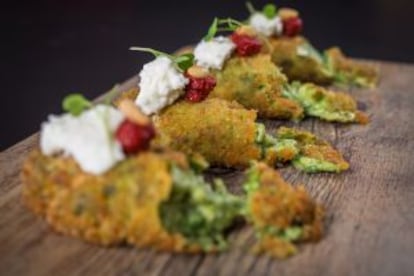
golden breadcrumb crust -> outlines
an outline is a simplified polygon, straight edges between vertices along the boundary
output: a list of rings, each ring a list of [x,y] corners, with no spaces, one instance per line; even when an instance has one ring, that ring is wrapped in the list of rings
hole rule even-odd
[[[349,169],[349,164],[343,157],[341,153],[337,150],[328,142],[316,136],[310,132],[293,128],[281,127],[276,131],[277,137],[290,138],[295,139],[299,143],[300,151],[301,155],[318,160],[325,161],[335,164],[338,167],[339,171],[343,171]]]
[[[262,54],[258,54],[250,57],[242,57],[234,56],[227,60],[223,69],[214,71],[217,83],[216,87],[211,92],[209,97],[216,97],[231,101],[236,101],[245,107],[257,110],[259,117],[272,118],[297,119],[303,117],[303,109],[298,103],[292,100],[282,97],[282,90],[287,81],[286,78],[272,62],[270,55]]]
[[[300,237],[294,241],[317,241],[323,236],[323,222],[324,210],[322,206],[314,202],[302,185],[295,187],[285,182],[278,172],[263,163],[258,163],[255,168],[258,172],[259,176],[259,187],[249,195],[248,202],[248,207],[252,223],[256,229],[265,229],[269,227],[274,227],[277,229],[286,229],[293,226],[300,226],[302,230]],[[296,246],[290,241],[274,235],[263,233],[255,246],[254,250],[259,253],[266,253],[279,258],[290,256],[296,252]]]
[[[261,160],[261,148],[255,143],[256,135],[256,112],[252,110],[247,110],[237,103],[216,98],[209,98],[197,103],[188,102],[184,100],[179,100],[163,110],[160,114],[153,117],[154,124],[157,130],[157,135],[153,143],[154,146],[159,146],[171,148],[189,154],[201,154],[211,165],[226,167],[246,168],[251,160]],[[115,102],[116,105],[123,98],[135,99],[138,93],[138,89],[134,88],[123,93]],[[274,164],[276,157],[270,155],[266,157],[267,162]]]
[[[156,144],[170,147],[174,149],[188,154],[193,153],[200,153],[211,165],[229,167],[244,168],[248,166],[251,160],[257,160],[261,158],[261,148],[255,143],[256,135],[256,112],[251,110],[247,110],[235,102],[230,102],[219,99],[210,98],[198,103],[192,103],[182,100],[168,107],[159,115],[154,117],[154,123],[159,133],[155,141]]]
[[[330,59],[331,65],[334,70],[338,72],[342,72],[343,76],[346,80],[352,81],[356,81],[360,85],[373,88],[378,82],[379,76],[379,72],[378,67],[362,62],[353,60],[349,58],[344,55],[340,48],[336,47],[333,47],[325,51],[326,56]],[[360,80],[357,79],[360,78]]]
[[[287,76],[290,81],[296,80],[306,82],[311,82],[324,85],[332,83],[332,76],[326,73],[318,60],[309,56],[303,55],[298,55],[298,47],[307,43],[306,39],[300,36],[297,36],[292,38],[288,37],[277,37],[269,38],[269,41],[273,48],[272,55],[272,61],[281,68],[282,72]]]
[[[44,156],[40,151],[34,150],[24,163],[22,172],[23,188],[23,198],[28,207],[39,215],[45,218],[56,231],[94,243],[102,245],[111,245],[126,243],[139,247],[150,247],[160,250],[183,252],[192,252],[201,251],[200,247],[188,244],[184,237],[176,233],[169,233],[164,230],[157,210],[161,202],[168,199],[172,185],[172,180],[169,171],[169,163],[182,155],[178,153],[165,153],[145,152],[122,161],[104,175],[93,175],[83,172],[74,160],[70,158]]]

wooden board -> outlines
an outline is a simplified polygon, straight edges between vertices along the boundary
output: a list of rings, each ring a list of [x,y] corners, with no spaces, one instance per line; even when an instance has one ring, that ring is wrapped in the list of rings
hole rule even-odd
[[[306,175],[290,168],[282,169],[282,173],[291,183],[305,183],[312,195],[327,206],[326,235],[320,243],[303,245],[298,255],[284,261],[252,256],[248,251],[253,242],[252,233],[247,229],[242,229],[230,237],[233,250],[216,255],[188,255],[157,253],[150,250],[139,250],[129,247],[103,248],[52,232],[44,222],[25,209],[20,200],[21,184],[19,178],[20,166],[27,153],[37,145],[38,136],[34,135],[1,153],[0,158],[0,275],[246,275],[250,274],[259,275],[414,275],[414,87],[414,66],[390,63],[379,63],[381,68],[381,83],[378,89],[373,91],[355,90],[351,91],[373,120],[368,126],[328,124],[313,120],[306,120],[298,125],[326,138],[345,154],[351,165],[351,169],[339,175],[329,174]],[[241,171],[215,171],[214,175],[221,175],[235,191],[240,181]],[[286,122],[265,121],[270,130]],[[136,84],[136,79],[132,79],[122,86],[126,88]]]

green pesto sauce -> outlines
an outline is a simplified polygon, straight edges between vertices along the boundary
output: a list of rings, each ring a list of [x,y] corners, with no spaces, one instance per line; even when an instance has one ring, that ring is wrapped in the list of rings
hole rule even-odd
[[[238,197],[227,192],[223,183],[219,181],[215,182],[214,189],[200,176],[189,170],[182,170],[176,166],[172,166],[171,171],[173,182],[173,188],[169,199],[161,204],[160,209],[160,214],[163,225],[169,232],[177,232],[183,235],[189,242],[199,244],[203,249],[208,250],[214,248],[221,250],[226,248],[227,244],[223,232],[231,225],[235,218],[241,214],[244,205],[243,200]]]
[[[342,122],[344,123],[349,122],[353,122],[356,120],[356,116],[355,112],[347,110],[338,110],[333,107],[329,102],[324,94],[316,90],[311,86],[305,85],[295,82],[288,86],[285,86],[284,95],[289,98],[298,102],[304,109],[307,115],[319,118],[328,121]]]
[[[295,225],[289,226],[285,228],[280,228],[276,226],[272,225],[268,225],[261,228],[255,228],[255,233],[258,238],[262,238],[267,235],[271,235],[290,242],[295,241],[301,238],[303,233],[303,227]],[[257,191],[260,186],[260,176],[255,166],[253,166],[248,170],[246,180],[243,185],[243,188],[249,198],[255,191]],[[246,206],[245,213],[246,216],[249,217],[249,213],[248,206]]]
[[[278,142],[276,138],[266,133],[266,129],[264,125],[260,123],[256,123],[256,134],[255,143],[260,147],[261,151],[261,157],[263,160],[270,151],[275,151],[277,146]]]
[[[294,167],[301,170],[309,173],[324,172],[340,172],[340,170],[338,166],[333,163],[323,160],[319,160],[312,158],[304,156],[299,156],[293,160],[292,163]]]
[[[303,227],[297,226],[291,226],[284,228],[279,228],[273,225],[269,225],[261,229],[256,229],[256,233],[255,233],[258,238],[262,238],[267,235],[270,235],[289,242],[293,242],[298,240],[302,237],[303,231]]]
[[[278,143],[277,143],[275,148],[277,153],[277,156],[281,156],[283,154],[278,154],[280,153],[287,150],[293,152],[295,157],[296,156],[300,153],[299,145],[297,141],[293,139],[278,139]],[[277,160],[283,162],[287,160]]]

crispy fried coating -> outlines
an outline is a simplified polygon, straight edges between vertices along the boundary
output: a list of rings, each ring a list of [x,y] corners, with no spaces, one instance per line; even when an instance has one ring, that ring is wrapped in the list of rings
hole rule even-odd
[[[269,164],[275,164],[277,158],[275,150],[267,148],[265,129],[262,130],[262,139],[258,139],[258,126],[256,123],[256,112],[252,110],[248,110],[236,102],[223,100],[218,98],[209,98],[201,102],[195,103],[191,103],[184,100],[180,100],[168,107],[159,114],[153,117],[154,124],[157,129],[157,135],[153,142],[154,146],[168,147],[185,153],[191,155],[196,154],[200,154],[207,160],[210,165],[216,166],[236,168],[244,168],[248,167],[251,160],[262,160]],[[138,93],[138,88],[133,88],[123,93],[114,101],[115,105],[125,98],[135,99]]]
[[[106,173],[98,176],[87,174],[80,169],[73,159],[69,158],[43,156],[39,151],[35,151],[30,154],[23,167],[22,177],[23,181],[23,197],[28,207],[46,219],[56,231],[83,239],[90,242],[105,245],[111,245],[127,242],[139,247],[151,246],[155,249],[182,252],[200,251],[200,246],[189,244],[183,236],[178,233],[168,233],[164,228],[160,219],[158,208],[160,204],[168,198],[172,188],[172,180],[169,171],[169,163],[176,158],[168,154],[148,152],[127,159]]]
[[[277,130],[276,137],[282,140],[292,140],[296,142],[298,149],[298,154],[294,156],[292,162],[293,166],[306,172],[318,172],[322,171],[331,172],[340,172],[349,169],[349,164],[342,156],[340,152],[335,149],[326,141],[309,132],[292,128],[282,127]]]
[[[244,109],[241,105],[236,103],[214,98],[210,98],[198,103],[191,103],[181,100],[168,107],[159,115],[154,118],[154,123],[158,131],[158,135],[154,142],[156,145],[167,145],[176,150],[189,154],[194,153],[198,153],[205,157],[211,165],[229,167],[244,168],[248,166],[250,160],[260,160],[261,156],[261,149],[255,141],[256,137],[256,111]]]
[[[335,73],[335,78],[337,82],[342,83],[352,83],[357,85],[357,86],[373,88],[375,87],[378,81],[378,68],[374,66],[361,62],[356,61],[346,57],[338,47],[334,47],[325,51],[325,54],[329,68]]]
[[[237,103],[215,98],[208,98],[207,100],[197,103],[190,103],[182,100],[170,106],[153,119],[158,132],[154,145],[168,147],[181,151],[187,154],[201,154],[211,165],[224,167],[241,168],[246,168],[252,160],[262,161],[272,166],[278,163],[284,163],[292,162],[296,168],[307,172],[339,172],[347,169],[349,165],[335,149],[328,143],[310,133],[291,128],[281,128],[277,134],[276,139],[267,133],[264,125],[256,123],[256,113],[245,109]],[[129,91],[120,97],[130,97],[133,93]]]
[[[221,71],[217,70],[213,72],[216,78],[217,84],[209,96],[221,98],[230,101],[236,101],[245,107],[257,110],[260,117],[271,118],[298,119],[303,118],[303,109],[298,103],[283,96],[282,91],[284,85],[288,80],[271,61],[270,55],[263,54],[259,54],[249,57],[242,57],[234,56],[227,61],[224,67]]]
[[[258,240],[254,248],[257,253],[265,253],[278,258],[284,258],[294,254],[297,252],[294,242],[317,241],[323,236],[323,220],[324,212],[323,207],[315,202],[309,195],[302,185],[294,187],[284,181],[280,174],[275,170],[262,163],[256,163],[248,171],[248,178],[244,186],[247,193],[247,206],[248,220],[254,227],[258,237]]]
[[[297,36],[292,38],[288,37],[268,38],[273,48],[272,55],[272,61],[281,68],[282,72],[287,76],[290,81],[294,81],[294,80],[306,82],[311,82],[324,85],[332,83],[333,79],[333,75],[323,66],[322,58],[316,51],[307,41],[306,39],[300,36]]]
[[[358,62],[345,56],[338,47],[334,47],[327,50],[322,54],[317,51],[304,37],[298,36],[292,38],[288,37],[275,37],[268,39],[272,47],[272,61],[281,68],[283,73],[287,76],[290,81],[295,81],[310,82],[322,85],[336,84],[345,85],[353,85],[372,88],[378,83],[378,68],[362,62]]]
[[[145,152],[129,157],[104,174],[100,175],[93,175],[83,172],[73,159],[60,156],[49,157],[42,154],[37,150],[32,152],[24,164],[22,173],[23,187],[23,198],[29,208],[46,219],[56,231],[102,245],[115,245],[125,243],[133,245],[139,248],[150,247],[157,250],[179,252],[216,252],[227,248],[226,229],[231,226],[236,218],[241,216],[245,201],[238,196],[229,193],[222,182],[216,180],[211,187],[199,173],[200,168],[200,157],[189,157],[181,153],[163,149],[150,152]]]
[[[284,95],[299,102],[303,106],[306,115],[318,118],[330,122],[353,123],[367,124],[369,120],[368,116],[363,112],[358,110],[356,101],[348,94],[341,92],[335,92],[323,87],[310,83],[302,84],[295,82],[286,87]]]

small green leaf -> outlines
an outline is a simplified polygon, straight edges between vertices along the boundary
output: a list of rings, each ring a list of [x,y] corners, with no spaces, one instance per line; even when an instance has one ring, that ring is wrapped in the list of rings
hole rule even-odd
[[[62,105],[63,110],[70,113],[75,116],[77,116],[81,114],[84,110],[92,106],[92,103],[88,100],[81,94],[70,94],[64,98]]]
[[[205,41],[209,41],[210,40],[214,37],[217,32],[218,26],[218,18],[214,18],[213,22],[209,28],[207,34],[204,38]]]
[[[193,65],[194,61],[194,56],[192,53],[188,53],[179,56],[175,58],[175,62],[179,68],[181,70],[184,72]]]
[[[265,16],[269,19],[271,19],[275,17],[276,13],[276,6],[273,4],[267,4],[264,6],[262,11]]]

